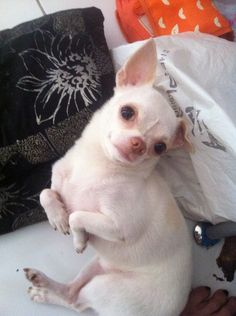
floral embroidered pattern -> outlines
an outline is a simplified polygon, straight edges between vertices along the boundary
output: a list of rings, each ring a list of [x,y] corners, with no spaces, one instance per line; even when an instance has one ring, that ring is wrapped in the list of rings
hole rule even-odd
[[[71,113],[71,108],[79,113],[80,109],[81,98],[86,107],[99,99],[101,89],[100,76],[95,61],[94,53],[87,41],[84,41],[81,36],[60,35],[54,36],[48,31],[42,31],[40,30],[35,33],[34,39],[38,49],[31,48],[24,51],[20,54],[28,75],[21,78],[17,83],[17,87],[28,92],[36,93],[34,105],[34,110],[37,124],[39,125],[43,122],[51,120],[55,125],[57,113],[61,110],[62,104],[66,105],[66,113],[68,118]]]

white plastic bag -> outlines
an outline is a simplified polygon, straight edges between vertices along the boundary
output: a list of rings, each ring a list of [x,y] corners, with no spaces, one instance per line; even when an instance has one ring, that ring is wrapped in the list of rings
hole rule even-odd
[[[179,116],[184,114],[189,120],[191,139],[195,148],[195,153],[190,155],[181,150],[171,153],[163,157],[158,167],[169,184],[181,208],[188,217],[197,220],[207,220],[215,224],[227,220],[236,221],[236,82],[236,43],[227,41],[210,35],[190,33],[183,33],[175,36],[165,36],[154,39],[156,40],[159,63],[156,81],[156,86]],[[124,62],[143,42],[138,42],[113,49],[112,53],[116,71]]]

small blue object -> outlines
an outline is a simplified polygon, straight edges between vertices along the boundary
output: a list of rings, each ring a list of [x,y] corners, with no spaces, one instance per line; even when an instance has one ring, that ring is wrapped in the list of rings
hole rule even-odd
[[[221,240],[219,239],[210,239],[207,235],[207,230],[208,228],[214,226],[210,223],[206,222],[199,222],[199,223],[195,225],[193,235],[194,233],[194,238],[197,244],[204,247],[209,248],[213,246],[219,242]]]

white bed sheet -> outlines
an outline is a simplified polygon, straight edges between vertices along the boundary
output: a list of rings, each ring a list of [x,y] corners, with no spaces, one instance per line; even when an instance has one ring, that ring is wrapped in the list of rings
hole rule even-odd
[[[44,222],[21,229],[15,232],[4,235],[0,237],[0,315],[3,316],[57,316],[61,315],[70,316],[78,314],[73,311],[56,306],[37,304],[31,301],[27,293],[27,289],[30,285],[24,275],[23,268],[28,267],[35,268],[41,270],[51,277],[61,282],[71,281],[83,266],[93,257],[93,253],[92,249],[87,249],[84,255],[79,255],[74,251],[72,243],[71,236],[65,236],[55,232],[46,221]],[[95,315],[91,312],[85,314],[85,316]]]
[[[94,255],[94,251],[89,247],[82,255],[78,255],[73,248],[71,236],[65,236],[60,234],[52,229],[48,222],[44,222],[20,229],[15,232],[0,236],[0,316],[68,316],[79,315],[75,312],[61,307],[45,304],[38,304],[31,301],[27,293],[27,288],[31,285],[24,277],[23,268],[28,267],[35,268],[41,270],[49,276],[60,282],[66,282],[72,280],[84,265],[89,262]],[[230,283],[217,281],[213,274],[222,277],[222,272],[218,269],[215,259],[218,256],[222,246],[222,242],[208,250],[198,247],[192,239],[194,258],[194,265],[193,286],[207,285],[213,289],[223,288],[229,290],[230,294],[236,295],[236,286],[235,282]],[[89,311],[80,315],[86,316],[95,316],[95,312]],[[194,223],[188,220],[188,226],[191,233]]]

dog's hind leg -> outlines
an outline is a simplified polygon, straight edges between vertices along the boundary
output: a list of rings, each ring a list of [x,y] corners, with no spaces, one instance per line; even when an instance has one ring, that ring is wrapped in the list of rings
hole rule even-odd
[[[73,281],[67,284],[60,283],[53,280],[47,276],[43,273],[35,269],[25,268],[24,270],[26,277],[32,284],[29,288],[28,292],[32,300],[39,303],[47,303],[51,304],[60,305],[74,310],[79,311],[83,310],[88,307],[85,300],[78,300],[81,288],[83,288],[93,277],[104,273],[104,270],[100,264],[99,260],[96,256],[79,274]]]
[[[66,295],[69,289],[67,285],[55,281],[48,277],[43,273],[35,269],[25,268],[24,270],[26,277],[33,285],[28,288],[28,292],[32,300],[39,303],[45,303],[59,305],[64,306],[68,308],[74,308],[66,298]]]
[[[82,288],[79,294],[77,303],[81,306],[84,304],[96,311],[101,316],[128,316],[132,315],[139,316],[143,316],[158,315],[153,313],[152,312],[152,308],[150,308],[150,304],[147,304],[147,308],[143,303],[142,305],[143,300],[139,293],[142,291],[142,283],[138,284],[135,279],[133,279],[132,273],[112,272],[108,272],[108,273],[96,276]]]

